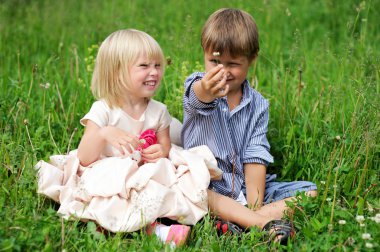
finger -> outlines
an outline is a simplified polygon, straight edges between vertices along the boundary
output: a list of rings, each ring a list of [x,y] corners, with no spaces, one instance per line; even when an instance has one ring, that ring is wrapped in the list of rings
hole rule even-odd
[[[126,144],[121,146],[122,149],[123,147],[124,153],[125,154],[129,153],[129,154],[133,152],[133,150],[132,146],[128,143]]]
[[[146,162],[154,162],[158,161],[161,157],[162,155],[159,153],[146,154],[142,153],[142,160],[144,160]]]
[[[224,69],[221,69],[220,71],[213,76],[211,80],[214,85],[214,86],[221,82],[221,81],[225,79],[226,81],[226,75]]]
[[[205,75],[204,78],[209,79],[213,78],[215,75],[221,71],[222,68],[223,70],[223,66],[222,64],[218,64],[218,65],[209,70]]]
[[[121,154],[124,155],[128,153],[127,149],[122,145],[120,147],[122,150]]]
[[[152,145],[144,149],[143,152],[144,153],[148,155],[148,154],[152,154],[158,152],[158,146],[159,145],[155,144],[153,145]]]
[[[219,95],[222,91],[223,94],[226,88],[226,86],[229,86],[226,83],[227,79],[226,75],[223,75],[222,79],[211,89],[211,91],[214,95],[219,96]]]
[[[126,136],[126,139],[125,139],[128,144],[131,145],[131,146],[133,149],[137,149],[140,145],[141,144],[139,140],[136,136],[130,135]]]
[[[158,158],[154,159],[150,159],[152,160],[144,159],[142,160],[146,163],[154,163],[158,161],[160,159]]]
[[[150,153],[146,153],[144,150],[142,153],[142,157],[143,159],[149,161],[147,160],[151,161],[157,159],[158,159],[162,156],[160,152]]]
[[[113,145],[113,147],[117,149],[120,153],[121,155],[125,155],[125,150],[122,146],[122,145],[116,143],[116,144]]]

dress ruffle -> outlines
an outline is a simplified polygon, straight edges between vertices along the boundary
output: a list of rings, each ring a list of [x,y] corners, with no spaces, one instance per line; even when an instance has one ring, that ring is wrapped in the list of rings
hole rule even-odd
[[[74,150],[67,155],[59,155],[51,156],[49,162],[39,161],[35,167],[38,171],[38,192],[60,203],[58,213],[67,219],[71,217],[95,221],[104,228],[113,232],[130,232],[138,230],[159,218],[166,217],[177,221],[183,224],[193,225],[203,217],[208,212],[207,197],[207,189],[211,179],[221,179],[222,172],[217,166],[217,162],[208,147],[202,146],[186,150],[173,144],[168,159],[164,158],[155,163],[147,163],[138,167],[136,162],[129,157],[109,157],[101,159],[87,167],[81,166]]]

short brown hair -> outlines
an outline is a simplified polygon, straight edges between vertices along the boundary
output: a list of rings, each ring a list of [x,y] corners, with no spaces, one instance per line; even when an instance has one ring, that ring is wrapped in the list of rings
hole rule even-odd
[[[211,15],[206,22],[202,30],[201,43],[204,52],[219,52],[220,54],[227,53],[234,57],[243,55],[248,57],[248,59],[253,59],[258,55],[259,49],[259,38],[257,26],[252,16],[247,12],[237,9],[222,8],[218,10]]]

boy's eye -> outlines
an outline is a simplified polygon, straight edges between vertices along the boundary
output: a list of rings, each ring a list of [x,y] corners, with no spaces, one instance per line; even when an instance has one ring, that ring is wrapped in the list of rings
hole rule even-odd
[[[211,59],[210,62],[214,64],[218,64],[219,62],[219,61],[215,59]]]
[[[148,64],[144,63],[143,63],[138,66],[144,67],[148,67]]]
[[[161,64],[155,64],[156,69],[157,68],[160,68],[161,66]]]

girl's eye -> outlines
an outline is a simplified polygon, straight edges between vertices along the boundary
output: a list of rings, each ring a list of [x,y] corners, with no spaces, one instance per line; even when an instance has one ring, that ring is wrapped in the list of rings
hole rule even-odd
[[[156,69],[157,68],[160,68],[161,66],[161,64],[155,64]]]
[[[140,64],[139,66],[144,67],[148,67],[148,64],[142,63],[144,64]]]

